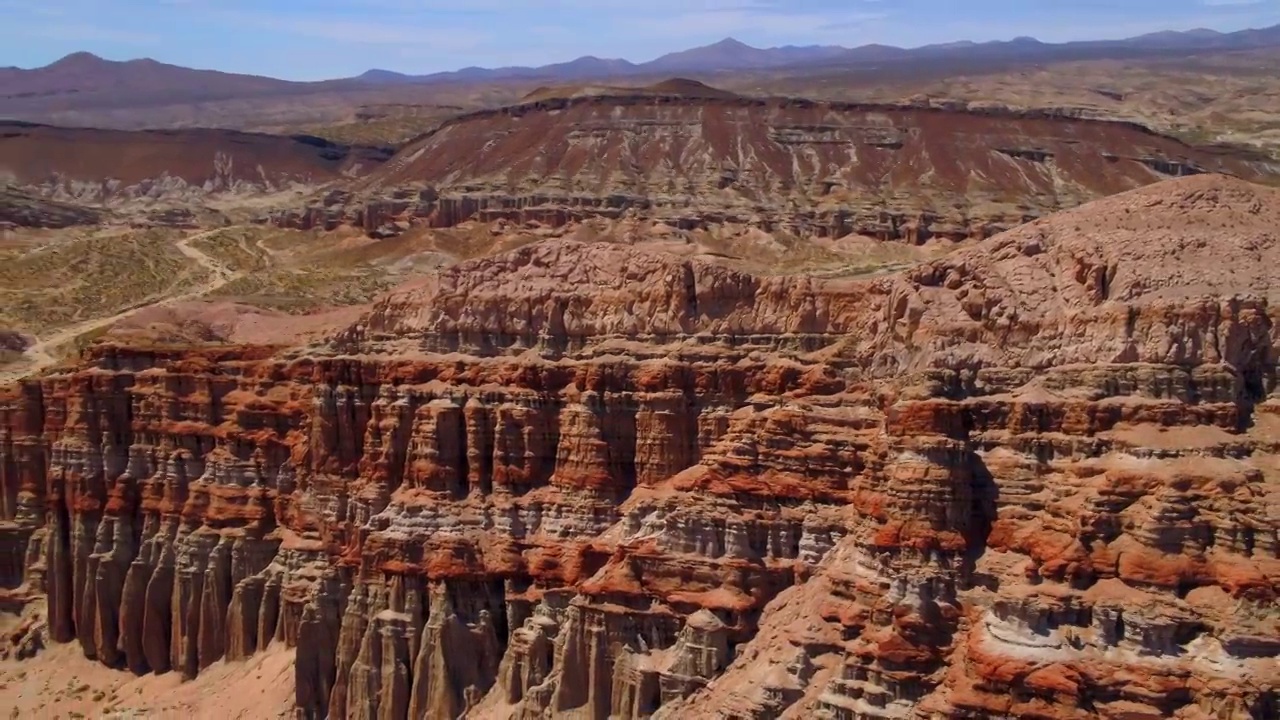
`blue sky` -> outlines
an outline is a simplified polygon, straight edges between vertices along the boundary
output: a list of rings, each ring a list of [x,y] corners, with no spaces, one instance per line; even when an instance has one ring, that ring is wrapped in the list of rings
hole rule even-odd
[[[881,43],[908,46],[965,39],[986,40],[1031,35],[1047,41],[1124,37],[1156,30],[1201,27],[1228,30],[1280,24],[1280,0],[0,0],[0,66],[35,67],[82,49],[116,60],[147,57],[182,65],[305,80],[352,76],[372,67],[420,73],[474,66],[559,63],[585,54],[645,61],[661,54],[734,36],[753,45]]]

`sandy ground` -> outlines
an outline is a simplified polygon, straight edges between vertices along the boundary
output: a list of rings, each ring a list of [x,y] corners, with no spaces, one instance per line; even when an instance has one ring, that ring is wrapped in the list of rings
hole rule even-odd
[[[369,307],[365,305],[343,307],[304,315],[292,315],[229,301],[196,301],[159,305],[139,310],[113,327],[109,337],[122,341],[140,343],[159,340],[181,341],[185,335],[193,333],[223,342],[245,344],[295,344],[310,341],[356,322]]]
[[[202,672],[196,680],[183,683],[177,673],[139,677],[127,672],[113,670],[85,658],[77,644],[53,646],[29,661],[0,661],[0,718],[49,719],[102,718],[164,720],[192,719],[229,720],[270,720],[293,717],[295,650],[276,645],[244,662],[219,662]]]

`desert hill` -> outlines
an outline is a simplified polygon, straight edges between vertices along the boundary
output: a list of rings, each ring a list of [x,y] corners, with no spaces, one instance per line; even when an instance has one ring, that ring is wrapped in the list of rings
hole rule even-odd
[[[991,363],[1007,367],[1038,368],[1061,365],[1142,362],[1187,365],[1218,362],[1231,365],[1251,383],[1261,383],[1276,360],[1268,327],[1280,297],[1271,269],[1280,259],[1280,190],[1261,187],[1233,178],[1205,175],[1156,184],[1107,198],[1015,228],[977,246],[906,271],[906,285],[894,284],[894,295],[910,298],[907,313],[933,332],[912,334],[916,355],[907,362],[914,367],[962,362],[974,368]],[[1183,334],[1199,332],[1203,337],[1186,338]]]
[[[443,228],[470,220],[536,222],[556,226],[592,217],[644,216],[682,228],[732,224],[806,237],[857,234],[919,243],[933,237],[958,239],[987,236],[1045,214],[1171,177],[1208,172],[1226,173],[1256,182],[1277,176],[1280,166],[1265,156],[1238,149],[1194,147],[1134,124],[1080,119],[1055,111],[1012,112],[996,108],[956,111],[927,106],[827,103],[787,98],[748,98],[718,93],[693,81],[676,81],[624,92],[602,88],[546,88],[523,104],[460,115],[402,148],[395,158],[349,186],[354,197],[275,218],[286,227],[332,227],[346,222],[372,229],[393,221],[412,221]]]
[[[391,156],[384,148],[349,147],[311,136],[281,136],[210,129],[127,131],[56,127],[14,122],[0,122],[0,176],[8,183],[34,189],[45,195],[95,201],[178,192],[208,192],[279,188],[294,184],[319,184],[368,172]]]
[[[221,343],[90,346],[80,360],[0,391],[0,558],[0,607],[12,610],[1,650],[0,676],[23,708],[41,712],[49,664],[69,661],[48,643],[76,643],[90,661],[117,668],[109,687],[149,672],[261,691],[246,670],[268,662],[300,713],[321,717],[876,717],[966,717],[1270,719],[1280,699],[1280,552],[1276,309],[1268,272],[1280,257],[1280,191],[1209,173],[1157,183],[1054,215],[897,274],[861,279],[750,275],[705,256],[620,244],[553,240],[458,264],[394,291],[334,337],[284,346]],[[103,693],[60,698],[88,712],[135,709],[152,700]]]

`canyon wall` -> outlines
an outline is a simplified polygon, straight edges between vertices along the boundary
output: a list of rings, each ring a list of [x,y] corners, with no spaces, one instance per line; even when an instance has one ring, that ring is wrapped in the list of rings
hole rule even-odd
[[[1276,389],[1278,306],[1266,275],[1280,258],[1276,193],[1220,178],[1192,178],[1042,221],[900,275],[860,281],[754,277],[710,263],[606,244],[546,243],[451,268],[383,299],[364,319],[323,344],[299,348],[94,346],[79,365],[8,388],[0,401],[0,605],[27,618],[10,640],[21,655],[48,641],[77,643],[88,656],[122,669],[196,676],[215,661],[244,659],[277,642],[297,647],[297,706],[302,717],[363,718],[1086,718],[1272,718],[1280,701],[1280,394]],[[1226,231],[1220,218],[1250,219]]]

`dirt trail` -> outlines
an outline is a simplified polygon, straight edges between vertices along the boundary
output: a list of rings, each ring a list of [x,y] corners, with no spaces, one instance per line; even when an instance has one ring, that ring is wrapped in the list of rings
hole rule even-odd
[[[57,363],[58,359],[51,351],[73,340],[83,334],[107,327],[145,308],[157,305],[194,299],[215,291],[242,275],[230,270],[205,253],[191,246],[193,242],[233,228],[220,228],[185,237],[174,245],[181,253],[208,271],[212,275],[211,279],[183,293],[171,296],[148,298],[134,306],[113,315],[84,321],[64,328],[51,335],[38,338],[36,343],[25,351],[27,362],[19,367],[0,372],[0,383],[10,382],[39,372]]]

